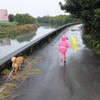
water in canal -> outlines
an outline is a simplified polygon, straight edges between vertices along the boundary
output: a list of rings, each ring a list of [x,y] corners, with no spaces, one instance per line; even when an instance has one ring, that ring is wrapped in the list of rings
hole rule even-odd
[[[12,38],[6,38],[0,39],[0,59],[15,51],[20,48],[29,43],[33,41],[46,34],[47,34],[55,29],[56,28],[53,28],[49,26],[41,26],[36,30],[38,31],[28,34],[22,35]]]

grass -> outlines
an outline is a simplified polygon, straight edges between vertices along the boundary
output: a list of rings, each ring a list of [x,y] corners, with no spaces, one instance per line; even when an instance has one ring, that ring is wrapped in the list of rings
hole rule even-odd
[[[7,87],[10,89],[14,88],[18,85],[17,84],[11,83],[7,83]]]
[[[37,61],[42,57],[36,57],[36,58],[28,63],[29,66],[37,64]]]
[[[0,27],[0,38],[8,37],[12,37],[23,34],[31,32],[36,30],[37,29],[37,25],[33,24],[25,24],[27,25],[23,25],[17,26],[19,25],[13,25],[9,27]]]
[[[5,96],[9,94],[10,92],[11,94],[11,91],[6,89],[7,90],[3,90],[0,94],[0,95]]]
[[[44,72],[40,69],[31,69],[30,72],[32,74],[40,74]]]
[[[17,25],[17,22],[0,22],[0,25],[8,26]]]
[[[1,74],[5,74],[9,72],[9,69],[4,69],[1,73]]]
[[[43,70],[39,69],[35,68],[37,69],[29,68],[31,69],[26,69],[22,71],[18,77],[18,79],[23,81],[28,78],[29,75],[32,74],[42,74],[43,72]]]
[[[25,67],[26,65],[25,69],[22,70],[20,74],[20,75],[17,76],[19,80],[23,80],[27,79],[27,77],[31,74],[42,74],[44,72],[40,69],[36,69],[38,68],[33,69],[32,66],[33,66],[38,63],[38,62],[41,57],[36,57],[31,61],[27,61],[27,65],[26,63]]]
[[[27,58],[25,62],[24,61],[25,65],[25,69],[24,67],[22,71],[17,73],[17,75],[13,75],[12,73],[11,80],[9,80],[8,84],[7,82],[4,89],[0,94],[0,100],[6,100],[4,99],[9,97],[7,96],[10,96],[11,93],[14,88],[19,87],[19,84],[21,86],[23,84],[24,80],[28,78],[30,74],[42,74],[43,72],[43,70],[37,68],[33,68],[31,67],[38,63],[41,57],[37,56],[39,57],[35,57],[34,59],[30,60],[30,58]],[[6,69],[5,68],[4,72],[8,71]],[[20,83],[20,84],[17,83],[21,82]]]
[[[11,94],[12,89],[16,87],[17,85],[17,83],[7,83],[5,86],[4,90],[1,92],[0,93],[0,100],[5,100],[5,97],[6,99],[8,95],[9,97],[10,92]]]
[[[26,58],[29,56],[25,55],[23,57],[24,59],[28,59]]]

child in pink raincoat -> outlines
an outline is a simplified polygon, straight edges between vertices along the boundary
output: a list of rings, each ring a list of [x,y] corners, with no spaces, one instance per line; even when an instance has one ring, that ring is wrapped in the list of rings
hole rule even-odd
[[[66,53],[67,49],[69,46],[69,45],[66,39],[66,36],[63,35],[60,42],[59,43],[59,49],[61,60],[62,63],[63,59],[63,55],[64,57],[64,62],[66,62]]]

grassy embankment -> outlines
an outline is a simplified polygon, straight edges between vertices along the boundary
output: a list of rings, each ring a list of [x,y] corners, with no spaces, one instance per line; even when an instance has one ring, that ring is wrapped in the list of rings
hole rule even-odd
[[[84,35],[83,39],[85,43],[89,48],[93,49],[96,53],[100,54],[100,35],[99,34],[97,35],[93,35],[87,34],[89,35]]]
[[[16,36],[22,34],[23,34],[34,31],[37,29],[37,25],[33,24],[31,24],[19,25],[15,22],[0,22],[0,38],[7,37],[11,37]]]
[[[31,57],[24,56],[24,58],[25,58],[23,63],[25,64],[21,66],[23,66],[23,67],[20,71],[19,70],[15,76],[13,71],[13,73],[10,77],[9,81],[4,85],[2,86],[1,84],[0,87],[1,89],[3,87],[4,88],[2,92],[0,92],[0,100],[9,100],[7,99],[8,97],[12,100],[12,98],[13,98],[19,95],[20,94],[17,94],[13,91],[15,91],[15,88],[17,88],[22,85],[25,79],[26,80],[30,75],[35,74],[39,74],[37,75],[44,73],[44,71],[42,69],[38,68],[37,69],[35,65],[41,60],[41,57],[39,56],[33,59],[29,58]],[[11,70],[6,69],[1,72],[2,76],[2,80],[0,80],[0,84],[5,82],[5,78],[6,80],[9,74],[10,74]],[[19,84],[20,82],[20,85]]]
[[[4,27],[3,26],[5,27],[8,26],[16,25],[18,23],[16,22],[0,22],[0,26]]]

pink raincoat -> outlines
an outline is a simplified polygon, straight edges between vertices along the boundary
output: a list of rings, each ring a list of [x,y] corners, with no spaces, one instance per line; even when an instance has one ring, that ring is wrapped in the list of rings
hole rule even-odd
[[[65,58],[66,57],[66,53],[67,49],[69,46],[69,45],[66,39],[66,36],[63,35],[60,42],[59,43],[59,52],[61,53],[61,57],[63,57],[63,54]]]
[[[66,40],[66,36],[63,35],[61,41],[59,43],[59,52],[64,53],[66,53],[67,49],[69,46],[68,42]]]

